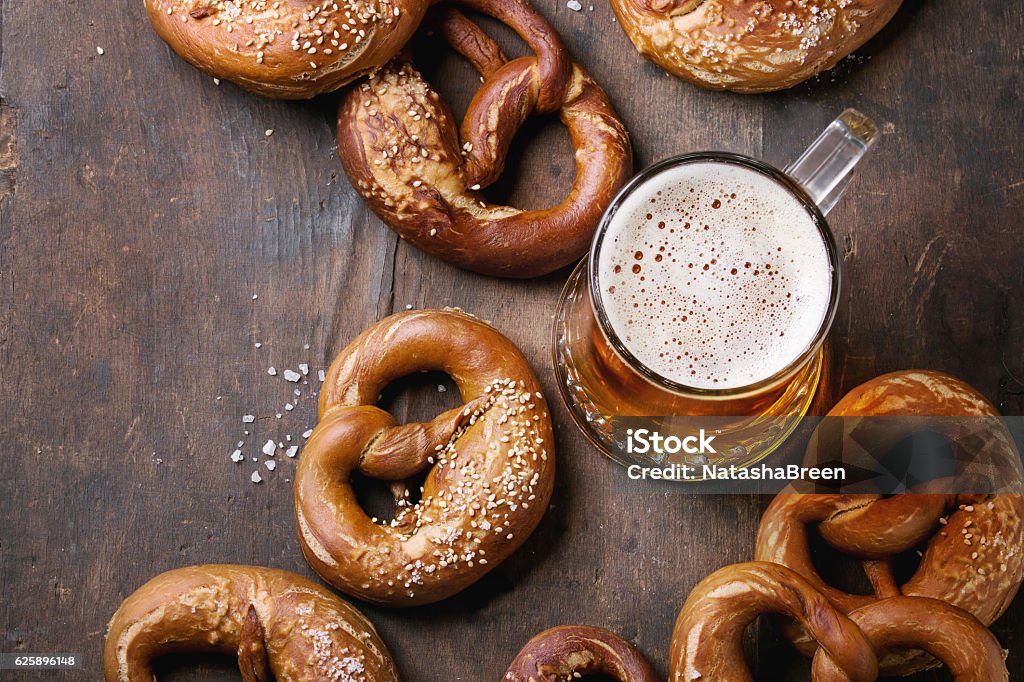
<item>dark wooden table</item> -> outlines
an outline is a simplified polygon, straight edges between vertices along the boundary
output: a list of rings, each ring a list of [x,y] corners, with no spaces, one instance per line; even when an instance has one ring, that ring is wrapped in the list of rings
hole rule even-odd
[[[291,478],[295,462],[287,458],[257,486],[249,478],[256,465],[228,459],[239,440],[250,459],[267,439],[297,438],[314,420],[315,375],[360,329],[396,310],[456,305],[490,320],[523,348],[544,383],[558,423],[558,482],[552,509],[521,551],[468,592],[434,607],[395,611],[367,607],[407,680],[498,680],[514,653],[532,634],[555,624],[581,622],[610,627],[641,646],[664,674],[672,622],[690,587],[716,567],[749,559],[764,499],[735,496],[615,493],[612,464],[587,444],[559,403],[550,368],[550,323],[565,272],[532,282],[498,281],[456,270],[405,245],[364,207],[341,173],[333,136],[333,96],[301,104],[267,101],[211,80],[179,60],[151,31],[139,0],[76,0],[61,4],[0,0],[0,443],[0,652],[81,652],[86,670],[75,673],[0,674],[4,680],[98,679],[104,626],[122,598],[157,572],[188,564],[231,561],[281,567],[309,575],[293,531]],[[703,149],[733,149],[784,165],[844,106],[861,107],[885,128],[877,150],[830,219],[842,245],[847,285],[831,339],[835,385],[826,400],[883,371],[917,366],[948,371],[973,383],[1007,414],[1024,414],[1024,267],[1021,37],[1024,14],[1015,2],[907,2],[889,28],[833,73],[784,93],[759,97],[706,92],[668,76],[636,55],[605,1],[571,12],[562,0],[543,0],[538,8],[556,25],[575,56],[606,87],[632,134],[638,167],[670,154]],[[557,203],[572,181],[568,139],[556,120],[531,125],[502,189],[520,206]],[[458,399],[438,377],[418,377],[398,387],[385,401],[400,419],[427,418]],[[805,679],[805,664],[763,629],[756,662],[761,680]],[[450,55],[434,58],[427,71],[460,111],[478,83],[467,66]],[[237,680],[230,660],[186,658],[167,662],[161,679]],[[1009,654],[1013,679],[1024,679],[1023,597],[993,628]],[[309,363],[312,378],[291,412],[283,409],[295,386],[266,372]]]

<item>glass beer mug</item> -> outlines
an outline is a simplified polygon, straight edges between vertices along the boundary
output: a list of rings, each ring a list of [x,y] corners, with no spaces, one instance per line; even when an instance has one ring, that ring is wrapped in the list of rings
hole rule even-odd
[[[864,115],[850,108],[832,122],[798,160],[782,171],[747,156],[717,152],[685,154],[656,163],[633,178],[619,193],[599,223],[589,256],[573,272],[559,300],[553,331],[553,360],[561,394],[577,424],[597,447],[622,463],[615,422],[617,417],[666,416],[714,417],[718,464],[747,466],[767,456],[787,438],[811,404],[824,368],[823,344],[835,314],[840,288],[840,262],[834,238],[824,217],[835,204],[877,135],[877,127]]]

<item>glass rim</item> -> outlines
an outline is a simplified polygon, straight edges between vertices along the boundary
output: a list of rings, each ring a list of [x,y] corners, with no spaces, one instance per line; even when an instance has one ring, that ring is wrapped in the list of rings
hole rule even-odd
[[[592,309],[599,328],[613,350],[629,367],[654,384],[677,393],[712,398],[732,398],[765,390],[782,382],[802,367],[823,345],[835,317],[838,306],[841,276],[840,261],[834,236],[821,210],[802,187],[782,170],[752,157],[731,152],[705,151],[672,156],[647,166],[627,182],[617,193],[599,221],[587,260],[588,268],[588,286]],[[728,388],[704,388],[691,386],[666,378],[643,363],[627,348],[613,328],[604,308],[600,293],[599,271],[597,259],[608,226],[622,204],[634,191],[653,177],[671,168],[701,161],[739,165],[755,171],[773,180],[798,200],[811,217],[825,246],[832,272],[828,308],[814,336],[802,352],[781,370],[759,381],[741,386]]]

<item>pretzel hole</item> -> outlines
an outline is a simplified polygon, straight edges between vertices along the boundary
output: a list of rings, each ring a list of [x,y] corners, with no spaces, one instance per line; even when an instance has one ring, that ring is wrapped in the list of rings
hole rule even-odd
[[[825,583],[847,593],[858,595],[869,596],[874,594],[872,587],[860,564],[855,558],[841,552],[828,543],[813,526],[807,526],[808,540],[812,564],[814,568]]]
[[[376,406],[387,411],[400,423],[429,422],[442,413],[462,405],[463,401],[457,386],[449,376],[443,372],[427,371],[404,376],[388,384],[383,390]]]
[[[356,471],[351,473],[350,484],[355,493],[357,501],[367,515],[375,519],[381,524],[388,524],[397,517],[400,507],[388,482],[369,477]],[[417,475],[408,479],[403,482],[408,493],[404,498],[406,507],[417,504],[422,498],[421,489],[429,470],[424,470]]]
[[[504,171],[496,182],[481,191],[490,203],[513,206],[527,211],[555,207],[563,201],[571,189],[575,174],[574,154],[567,129],[559,122],[557,114],[529,116],[511,141]],[[481,85],[479,73],[461,56],[454,52],[439,35],[418,36],[414,41],[415,66],[450,107],[456,121],[460,126],[470,101]],[[488,17],[466,12],[473,21],[481,25],[488,34],[497,40],[510,60],[522,56],[532,54],[513,31],[503,24]]]
[[[192,651],[166,655],[153,660],[152,667],[157,679],[161,682],[171,682],[201,679],[241,679],[239,671],[237,658],[233,655],[199,652]]]

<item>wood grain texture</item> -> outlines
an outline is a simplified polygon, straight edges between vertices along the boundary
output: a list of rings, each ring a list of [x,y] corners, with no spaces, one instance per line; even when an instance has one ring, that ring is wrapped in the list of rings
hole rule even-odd
[[[55,11],[46,3],[0,0],[0,443],[0,651],[73,651],[86,655],[85,672],[7,674],[4,680],[98,679],[104,625],[123,597],[160,570],[204,562],[254,563],[309,574],[294,537],[290,478],[295,462],[278,454],[279,467],[256,486],[248,480],[255,463],[230,463],[237,440],[252,457],[266,439],[299,434],[314,421],[316,380],[305,387],[294,411],[282,410],[295,387],[265,371],[308,362],[315,373],[361,329],[394,310],[456,305],[490,320],[525,350],[556,410],[559,472],[553,508],[523,549],[474,588],[439,605],[401,612],[363,607],[379,628],[406,680],[496,680],[528,637],[555,624],[579,622],[611,628],[637,644],[664,675],[672,623],[691,586],[723,564],[749,560],[764,499],[676,494],[623,495],[612,491],[612,465],[586,443],[559,404],[550,369],[550,320],[565,272],[532,282],[497,281],[455,270],[408,247],[366,210],[341,173],[333,139],[333,96],[308,103],[270,102],[213,82],[175,57],[152,33],[138,0],[76,0]],[[785,93],[754,97],[705,92],[668,76],[638,56],[603,1],[574,13],[560,0],[543,0],[537,6],[560,31],[574,56],[604,86],[633,134],[638,167],[674,153],[704,149],[737,150],[785,165],[845,106],[855,105],[877,119],[885,131],[876,151],[830,219],[843,249],[847,284],[831,340],[835,395],[879,373],[912,366],[951,372],[976,386],[1006,414],[1024,414],[1024,239],[1019,208],[1024,192],[1024,146],[1020,134],[1024,13],[1016,3],[908,0],[892,24],[836,71]],[[572,169],[566,133],[551,121],[531,126],[500,190],[524,207],[555,204],[570,185]],[[413,379],[387,398],[398,419],[428,417],[457,400],[432,376]],[[460,111],[478,82],[465,64],[434,51],[424,69]],[[761,627],[758,672],[764,680],[806,680],[807,665]],[[166,662],[160,680],[237,680],[232,661],[189,657]],[[995,626],[1014,679],[1024,677],[1024,604],[1022,597]],[[932,672],[915,680],[946,679]]]

